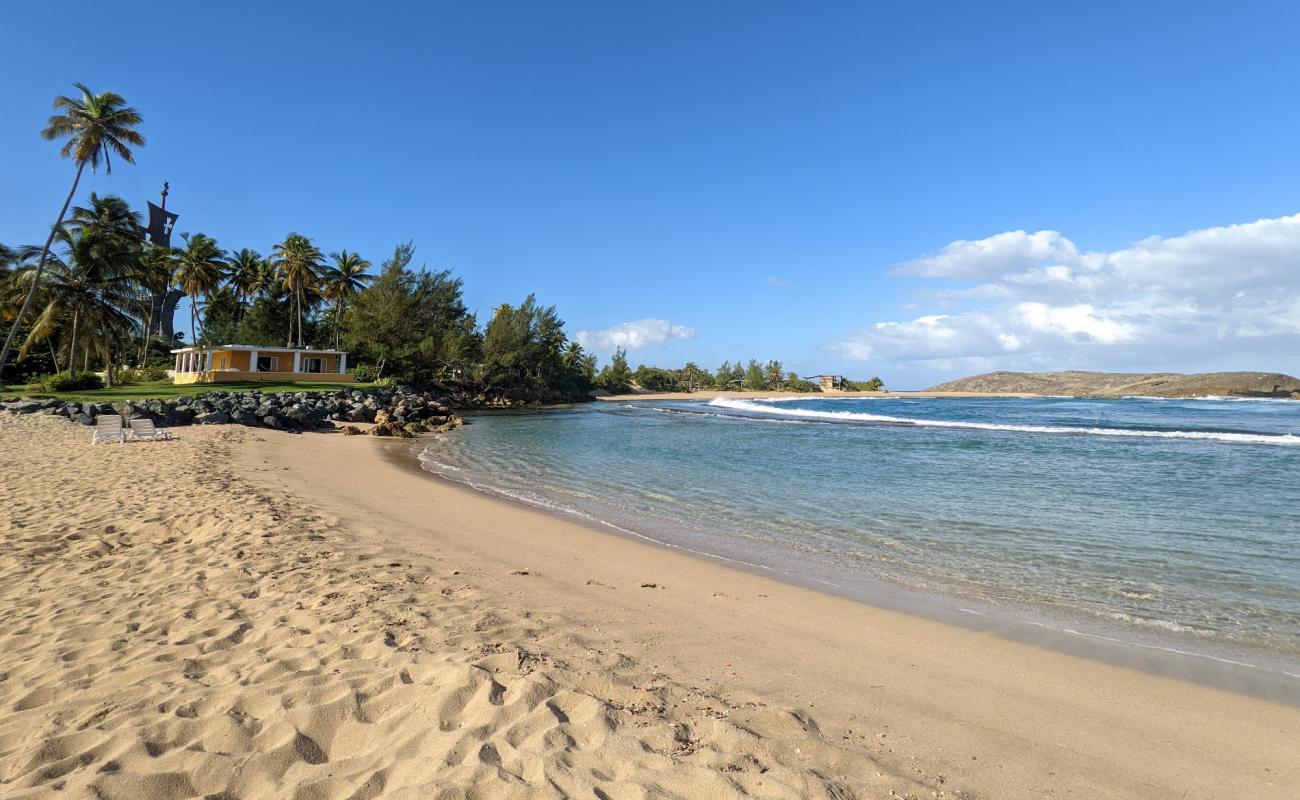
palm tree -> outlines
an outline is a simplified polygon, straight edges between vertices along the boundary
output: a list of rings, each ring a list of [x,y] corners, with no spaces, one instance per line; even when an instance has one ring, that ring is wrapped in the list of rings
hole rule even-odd
[[[357,254],[345,250],[330,255],[335,264],[324,269],[321,276],[322,294],[326,299],[335,302],[335,350],[340,347],[341,320],[345,301],[354,296],[369,283],[373,280],[373,276],[365,273],[371,266],[369,261],[363,259]]]
[[[773,389],[779,389],[784,376],[783,367],[780,361],[773,360],[768,362],[766,369],[766,378]]]
[[[296,233],[291,233],[280,243],[273,248],[279,275],[284,287],[293,294],[297,321],[297,347],[303,347],[302,323],[303,319],[303,307],[307,300],[309,289],[314,288],[318,280],[323,257],[321,251],[306,237]],[[291,328],[288,345],[292,347],[295,343]]]
[[[81,82],[75,85],[82,97],[58,96],[53,102],[53,107],[60,112],[50,117],[47,126],[40,134],[48,141],[68,137],[60,152],[62,157],[71,157],[76,165],[74,181],[42,250],[26,296],[16,316],[0,353],[0,374],[7,362],[17,330],[37,293],[47,257],[87,164],[95,171],[102,161],[107,174],[111,174],[111,153],[129,163],[134,163],[133,154],[128,145],[139,147],[144,145],[145,139],[133,128],[142,122],[141,115],[118,94],[111,92],[95,94]]]
[[[248,248],[244,248],[229,255],[228,266],[228,284],[235,294],[238,301],[241,319],[248,299],[257,293],[264,261],[257,251]]]
[[[279,281],[278,271],[274,261],[269,258],[263,258],[259,264],[254,278],[250,286],[250,295],[256,297],[264,294],[270,296],[277,294],[282,288]]]
[[[44,305],[22,347],[19,355],[24,357],[32,344],[48,339],[63,321],[70,319],[70,331],[68,337],[68,369],[74,371],[77,345],[82,345],[86,362],[93,348],[106,355],[110,384],[112,367],[110,340],[134,328],[135,322],[131,314],[139,298],[128,272],[117,270],[113,261],[104,259],[102,245],[95,241],[96,234],[87,230],[72,231],[60,231],[60,238],[68,248],[68,262],[47,254],[48,274],[38,293]],[[36,280],[37,267],[19,271],[18,280],[25,285]]]
[[[83,207],[79,206],[73,207],[66,227],[75,230],[89,229],[110,236],[140,242],[141,216],[132,210],[127,202],[120,197],[113,195],[101,196],[92,191],[89,196],[89,206]]]
[[[0,244],[0,319],[9,320],[16,316],[21,294],[16,291],[17,284],[15,278],[25,268],[29,267],[39,252],[39,248],[32,246],[11,247]]]
[[[201,233],[192,234],[184,233],[182,237],[186,245],[177,252],[176,285],[190,298],[191,310],[191,344],[197,346],[199,342],[196,331],[198,299],[201,295],[205,296],[217,288],[225,277],[226,264],[222,252],[213,238]]]

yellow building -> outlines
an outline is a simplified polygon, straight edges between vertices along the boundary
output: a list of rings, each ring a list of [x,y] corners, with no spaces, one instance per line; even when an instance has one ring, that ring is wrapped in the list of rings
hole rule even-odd
[[[216,345],[208,347],[188,347],[171,350],[175,357],[174,384],[261,381],[353,382],[353,377],[347,373],[347,354],[341,351],[268,347],[245,345]]]

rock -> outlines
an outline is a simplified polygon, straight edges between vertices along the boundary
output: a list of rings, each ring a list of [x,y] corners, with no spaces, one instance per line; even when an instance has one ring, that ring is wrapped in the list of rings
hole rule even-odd
[[[341,434],[346,436],[359,435],[363,434],[362,430],[354,425],[346,425],[341,428]]]
[[[394,422],[389,421],[387,422],[379,423],[370,429],[369,434],[373,436],[393,437],[402,438],[413,438],[413,434],[406,430],[400,425]]]
[[[194,422],[197,424],[207,425],[212,424],[225,424],[230,422],[230,415],[224,411],[215,410],[205,413],[200,413],[194,417]]]
[[[73,419],[74,421],[87,426],[95,425],[95,418],[84,413],[78,413]]]

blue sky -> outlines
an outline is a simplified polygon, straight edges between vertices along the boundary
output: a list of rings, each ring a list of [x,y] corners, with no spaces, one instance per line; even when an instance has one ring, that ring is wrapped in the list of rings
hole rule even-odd
[[[318,3],[5,4],[0,12],[6,39],[0,134],[0,242],[38,242],[65,193],[72,167],[37,135],[53,98],[76,80],[121,93],[146,116],[138,162],[82,184],[142,204],[169,178],[180,230],[208,232],[224,247],[266,250],[292,230],[311,236],[325,250],[354,249],[377,263],[400,241],[415,239],[418,260],[464,277],[469,304],[485,318],[496,304],[535,292],[597,349],[630,340],[633,364],[776,357],[801,373],[879,374],[896,387],[916,386],[984,368],[1300,369],[1300,71],[1300,7],[1282,3],[815,3],[583,2],[354,4]]]

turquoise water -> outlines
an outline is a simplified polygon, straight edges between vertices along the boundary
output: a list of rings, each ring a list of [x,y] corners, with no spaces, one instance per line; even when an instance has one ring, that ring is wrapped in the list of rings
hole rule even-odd
[[[875,595],[934,596],[968,612],[1004,614],[1043,625],[1211,654],[1268,654],[1264,662],[1291,673],[1300,662],[1300,403],[1261,400],[1057,399],[964,398],[846,399],[811,398],[794,400],[636,401],[473,418],[473,425],[429,444],[420,457],[427,470],[474,487],[670,544],[836,588],[871,587]]]

